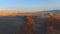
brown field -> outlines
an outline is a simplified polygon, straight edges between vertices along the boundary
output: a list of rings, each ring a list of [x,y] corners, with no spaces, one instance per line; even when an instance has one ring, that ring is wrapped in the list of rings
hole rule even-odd
[[[34,19],[30,16],[26,16],[26,21],[24,25],[23,23],[23,26],[21,28],[20,34],[33,34],[33,33],[35,30],[35,23]]]
[[[47,27],[47,32],[46,32],[47,34],[60,34],[60,19],[56,18],[56,17],[60,17],[60,16],[52,16],[46,20],[46,22],[45,22],[47,24],[48,27]],[[36,31],[36,28],[35,28],[35,22],[34,20],[33,17],[30,16],[26,16],[26,21],[25,24],[22,26],[21,31],[19,32],[20,34],[36,34],[37,33],[38,34],[37,32],[35,32]],[[40,34],[40,33],[39,34]]]
[[[10,10],[7,11],[3,12],[5,11],[0,11],[0,16],[10,16],[8,17],[15,16],[25,16],[25,22],[21,27],[21,28],[17,34],[37,34],[35,33],[40,34],[42,33],[38,33],[35,25],[35,19],[34,21],[33,16],[38,16],[39,19],[44,16],[46,16],[45,13],[37,12],[21,12],[9,11]],[[58,16],[53,14],[53,12],[51,16],[50,12],[48,16],[50,17],[47,19],[46,19],[45,23],[47,26],[47,32],[46,33],[49,34],[60,34],[60,16],[58,14]],[[40,28],[40,30],[41,30],[41,29]],[[45,34],[45,33],[44,33],[44,34]]]
[[[54,16],[50,17],[49,19],[47,19],[46,23],[48,27],[47,28],[48,31],[46,32],[49,34],[60,34],[60,16]]]

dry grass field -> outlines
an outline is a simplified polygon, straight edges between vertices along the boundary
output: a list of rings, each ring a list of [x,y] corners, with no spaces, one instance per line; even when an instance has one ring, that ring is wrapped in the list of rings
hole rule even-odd
[[[34,17],[29,16],[25,16],[26,20],[24,24],[22,25],[21,29],[20,34],[33,34],[33,33],[35,30],[35,22],[33,18]]]
[[[60,34],[60,16],[54,16],[50,17],[49,19],[47,19],[46,23],[48,27],[47,28],[48,31],[46,32],[49,34]]]
[[[41,12],[40,13],[37,12],[37,13],[36,12],[30,12],[30,13],[29,12],[15,12],[14,10],[13,12],[7,11],[6,12],[2,12],[0,11],[0,25],[2,25],[2,26],[0,26],[1,28],[0,28],[1,31],[0,31],[1,34],[12,34],[13,33],[13,34],[60,34],[60,16],[59,15],[53,15],[53,13],[52,13],[52,16],[51,15],[46,16],[44,13],[41,14]],[[22,23],[24,19],[24,23]],[[47,25],[47,27],[44,26]],[[23,16],[23,18],[21,16]],[[35,19],[34,17],[36,17]],[[10,30],[12,30],[11,32]],[[48,17],[48,16],[50,16]],[[47,18],[45,19],[45,18]],[[38,24],[36,25],[36,24]],[[45,31],[45,30],[47,30]],[[21,23],[22,23],[22,24]],[[15,29],[16,29],[16,30]],[[5,30],[5,31],[4,31]],[[44,33],[45,32],[45,33]]]

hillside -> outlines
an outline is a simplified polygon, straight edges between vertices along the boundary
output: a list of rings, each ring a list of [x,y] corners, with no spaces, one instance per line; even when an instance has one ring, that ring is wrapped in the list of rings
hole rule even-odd
[[[38,12],[27,12],[15,10],[0,10],[0,16],[16,16],[14,15],[22,16],[27,15],[30,16],[28,15],[34,16],[35,15],[36,16],[40,13]]]

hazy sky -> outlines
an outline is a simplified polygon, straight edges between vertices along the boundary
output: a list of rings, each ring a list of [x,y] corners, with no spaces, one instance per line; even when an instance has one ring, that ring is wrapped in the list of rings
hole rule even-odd
[[[60,9],[60,0],[0,0],[0,9],[3,10],[11,9],[14,10],[18,10],[31,11],[40,11],[47,10]]]

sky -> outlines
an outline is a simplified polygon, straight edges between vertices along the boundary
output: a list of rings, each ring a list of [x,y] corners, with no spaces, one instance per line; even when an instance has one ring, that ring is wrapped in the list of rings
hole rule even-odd
[[[60,10],[60,0],[0,0],[0,10],[17,10],[30,11],[39,11],[52,10]]]

